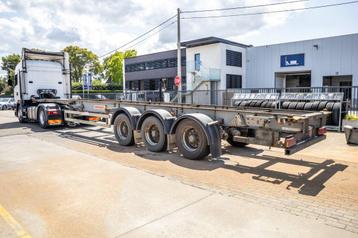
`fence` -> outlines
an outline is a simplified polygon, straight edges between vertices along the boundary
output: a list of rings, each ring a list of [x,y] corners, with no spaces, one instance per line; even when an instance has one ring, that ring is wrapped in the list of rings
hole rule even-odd
[[[157,90],[147,91],[129,91],[118,93],[103,93],[77,94],[82,97],[92,99],[111,99],[137,101],[155,101],[178,102],[178,99],[181,95],[182,101],[180,102],[190,104],[200,104],[221,105],[230,106],[232,97],[236,93],[279,93],[280,95],[286,93],[305,93],[309,92],[316,93],[342,92],[344,94],[343,105],[343,111],[349,114],[358,115],[358,86],[345,86],[343,87],[312,87],[290,88],[248,88],[238,89],[216,90],[212,90],[178,91],[162,91]]]

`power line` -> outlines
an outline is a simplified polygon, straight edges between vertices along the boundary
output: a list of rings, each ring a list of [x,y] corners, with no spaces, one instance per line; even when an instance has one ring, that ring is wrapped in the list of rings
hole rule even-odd
[[[234,14],[222,15],[200,16],[187,17],[183,17],[180,19],[196,19],[215,18],[222,18],[227,17],[242,16],[261,15],[265,14],[280,13],[285,12],[298,11],[323,8],[338,6],[346,5],[351,4],[358,3],[358,1],[350,1],[348,2],[339,3],[331,4],[321,5],[309,7],[305,7],[292,9],[279,10],[271,11],[260,12],[250,13]]]
[[[162,31],[168,27],[174,24],[175,22],[176,24],[176,20],[163,27],[159,30],[155,32],[156,33],[150,35],[142,40],[136,43],[125,49],[126,50],[130,49],[139,44],[150,38],[155,35]]]
[[[308,0],[293,0],[295,1],[290,1],[274,3],[266,4],[255,5],[245,6],[234,7],[226,8],[211,9],[193,10],[189,10],[186,11],[184,10],[180,12],[184,13],[194,13],[205,12],[222,11],[230,10],[245,9],[262,7],[279,5],[295,3],[300,2],[310,1]]]
[[[102,58],[117,51],[118,50],[136,41],[146,35],[155,30],[161,26],[168,22],[177,16],[178,15],[175,15],[171,17],[162,22],[156,26],[152,28],[144,33],[138,36],[126,43],[119,47],[104,54],[98,57],[101,58]]]

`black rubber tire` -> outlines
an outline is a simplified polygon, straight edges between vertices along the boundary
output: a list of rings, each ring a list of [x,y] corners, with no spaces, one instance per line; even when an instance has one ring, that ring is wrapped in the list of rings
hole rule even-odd
[[[261,108],[266,108],[268,103],[269,103],[269,101],[265,101],[261,104]]]
[[[20,105],[17,105],[17,108],[15,114],[17,116],[19,123],[25,123],[26,121],[27,120],[22,117],[22,109]]]
[[[313,103],[309,102],[305,104],[304,109],[305,110],[311,111],[309,110],[311,110],[312,104]]]
[[[288,107],[290,103],[289,101],[284,101],[282,104],[281,108],[284,109],[288,109]]]
[[[148,116],[144,121],[141,127],[141,135],[142,139],[148,150],[154,152],[158,152],[166,150],[167,146],[167,142],[165,133],[164,132],[163,124],[162,123],[158,118],[153,116]],[[157,128],[157,132],[159,136],[157,139],[159,140],[157,141],[153,141],[156,139],[152,138],[151,139],[152,135],[149,130],[153,127]]]
[[[326,107],[328,111],[332,111],[333,107],[335,103],[334,102],[331,102],[327,103]]]
[[[296,108],[296,110],[303,110],[305,105],[305,102],[298,102]]]
[[[186,158],[193,160],[198,160],[202,159],[207,156],[210,152],[210,150],[205,133],[201,127],[198,123],[192,120],[188,119],[184,119],[184,120],[180,122],[176,130],[175,136],[176,140],[176,144],[178,147],[179,152]],[[185,135],[183,134],[188,130],[189,130],[192,129],[196,132],[199,139],[198,143],[197,148],[191,148],[189,151],[186,144],[183,139]]]
[[[249,144],[245,143],[239,142],[233,140],[233,136],[229,134],[229,136],[227,140],[227,141],[231,146],[236,147],[244,147]]]
[[[333,125],[337,125],[335,126],[339,125],[340,113],[340,103],[334,103],[332,110],[332,121]]]
[[[290,102],[288,108],[288,109],[295,110],[297,105],[297,102]]]
[[[256,101],[251,101],[249,105],[251,107],[255,107],[256,103]]]
[[[7,110],[7,106],[5,105],[3,105],[1,109],[2,110]]]
[[[272,102],[270,106],[270,108],[274,109],[279,107],[277,107],[278,105],[278,103],[276,102]]]
[[[235,101],[234,104],[234,106],[240,106],[240,104],[244,101]]]
[[[47,114],[46,114],[44,109],[42,108],[41,107],[38,111],[38,122],[41,128],[46,129],[48,126],[48,121]]]
[[[260,100],[255,103],[255,107],[261,107],[261,104],[265,101],[262,100]]]
[[[125,146],[129,146],[134,144],[134,141],[133,128],[128,117],[125,114],[121,113],[115,118],[113,126],[113,130],[116,138],[119,144]],[[125,127],[121,130],[120,126],[124,126]],[[123,131],[124,128],[127,131]]]
[[[324,110],[326,108],[327,102],[328,101],[321,101],[319,104],[318,109],[316,110],[320,111]]]
[[[311,110],[316,111],[317,111],[320,103],[320,101],[316,101],[312,103],[312,105]]]

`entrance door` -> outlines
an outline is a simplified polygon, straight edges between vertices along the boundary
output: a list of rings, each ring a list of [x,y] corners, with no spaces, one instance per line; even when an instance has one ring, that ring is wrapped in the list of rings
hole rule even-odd
[[[218,82],[210,82],[210,101],[211,105],[217,105],[218,103]]]

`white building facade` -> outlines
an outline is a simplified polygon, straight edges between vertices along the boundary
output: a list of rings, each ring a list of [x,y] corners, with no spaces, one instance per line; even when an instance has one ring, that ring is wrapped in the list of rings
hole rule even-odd
[[[267,88],[306,87],[339,86],[358,86],[358,34],[347,35],[302,41],[271,45],[247,48],[247,67],[246,76],[247,80],[246,85],[247,88]]]

